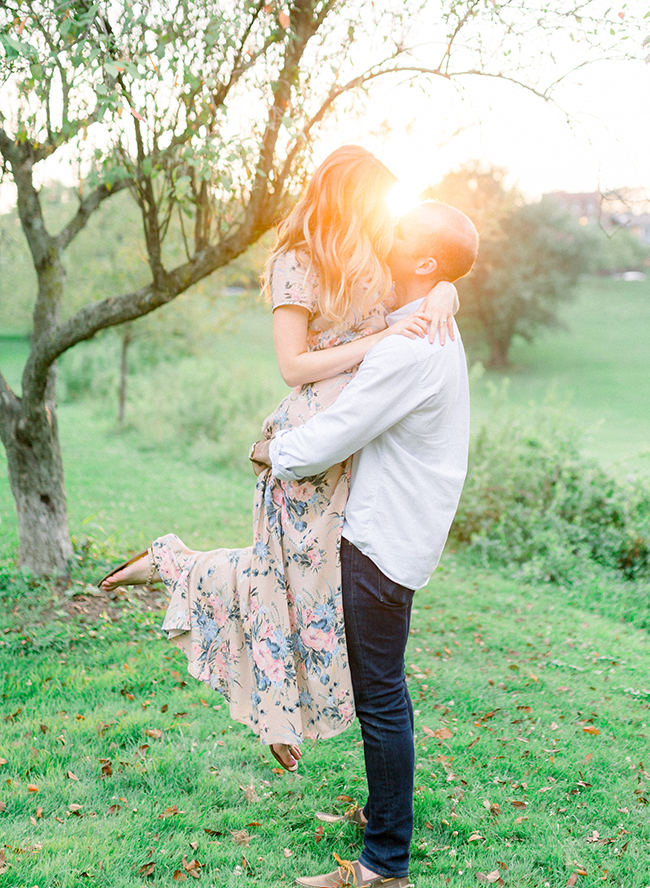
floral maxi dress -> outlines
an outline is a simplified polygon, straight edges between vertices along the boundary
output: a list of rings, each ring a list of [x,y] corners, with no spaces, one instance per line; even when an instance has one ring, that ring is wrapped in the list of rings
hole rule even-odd
[[[298,482],[280,482],[267,470],[258,475],[253,508],[253,545],[242,549],[190,550],[172,533],[153,542],[154,561],[172,597],[162,626],[172,642],[187,654],[189,673],[227,698],[232,719],[250,726],[264,743],[300,743],[305,738],[327,738],[343,731],[354,720],[354,705],[344,632],[339,553],[344,509],[348,493],[350,461]],[[375,306],[363,319],[351,316],[345,324],[333,329],[318,312],[318,283],[315,274],[308,274],[295,253],[286,253],[277,260],[271,281],[272,306],[299,305],[309,309],[308,341],[310,350],[335,346],[385,327],[383,305]],[[354,369],[335,377],[294,389],[264,422],[264,437],[304,423],[317,412],[331,405],[354,374]]]

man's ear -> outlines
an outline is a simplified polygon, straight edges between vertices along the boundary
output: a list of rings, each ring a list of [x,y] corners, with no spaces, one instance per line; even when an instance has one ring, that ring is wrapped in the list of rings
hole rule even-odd
[[[432,257],[428,257],[418,261],[415,270],[415,274],[420,275],[429,275],[434,273],[438,267],[438,263],[436,259]]]

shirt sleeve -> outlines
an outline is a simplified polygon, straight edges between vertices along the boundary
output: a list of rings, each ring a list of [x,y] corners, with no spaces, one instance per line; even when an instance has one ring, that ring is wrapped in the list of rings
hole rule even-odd
[[[419,361],[411,340],[401,336],[392,336],[383,340],[366,355],[358,372],[331,407],[311,418],[305,425],[283,432],[274,439],[270,451],[274,476],[284,480],[294,480],[316,474],[344,460],[413,411],[433,393],[429,389],[424,393],[419,374]]]
[[[306,308],[312,315],[318,311],[318,295],[316,283],[316,276],[314,272],[307,274],[308,268],[298,260],[295,252],[289,251],[276,258],[271,277],[271,296],[272,308],[288,305],[296,305]]]

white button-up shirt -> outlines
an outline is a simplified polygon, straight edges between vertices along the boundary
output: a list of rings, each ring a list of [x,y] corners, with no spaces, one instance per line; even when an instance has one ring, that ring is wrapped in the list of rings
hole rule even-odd
[[[466,360],[460,334],[441,347],[437,335],[433,345],[425,338],[410,339],[401,335],[388,336],[367,353],[357,373],[331,407],[311,418],[305,425],[278,433],[269,448],[273,474],[282,480],[293,480],[314,475],[354,454],[349,498],[346,506],[343,536],[374,562],[385,575],[407,588],[417,589],[426,584],[439,561],[457,507],[466,473],[469,435],[469,396]],[[391,313],[387,319],[389,325],[420,307],[420,299]]]

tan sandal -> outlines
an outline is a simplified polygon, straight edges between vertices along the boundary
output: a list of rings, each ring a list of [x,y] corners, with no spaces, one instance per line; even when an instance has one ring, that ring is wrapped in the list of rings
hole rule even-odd
[[[123,562],[115,567],[108,573],[97,583],[97,587],[101,589],[105,581],[121,570],[129,566],[148,554],[151,556],[151,568],[150,573],[147,579],[141,582],[124,584],[127,585],[151,585],[153,582],[153,578],[156,571],[156,565],[153,556],[152,548],[149,548],[137,554],[128,560]]]

